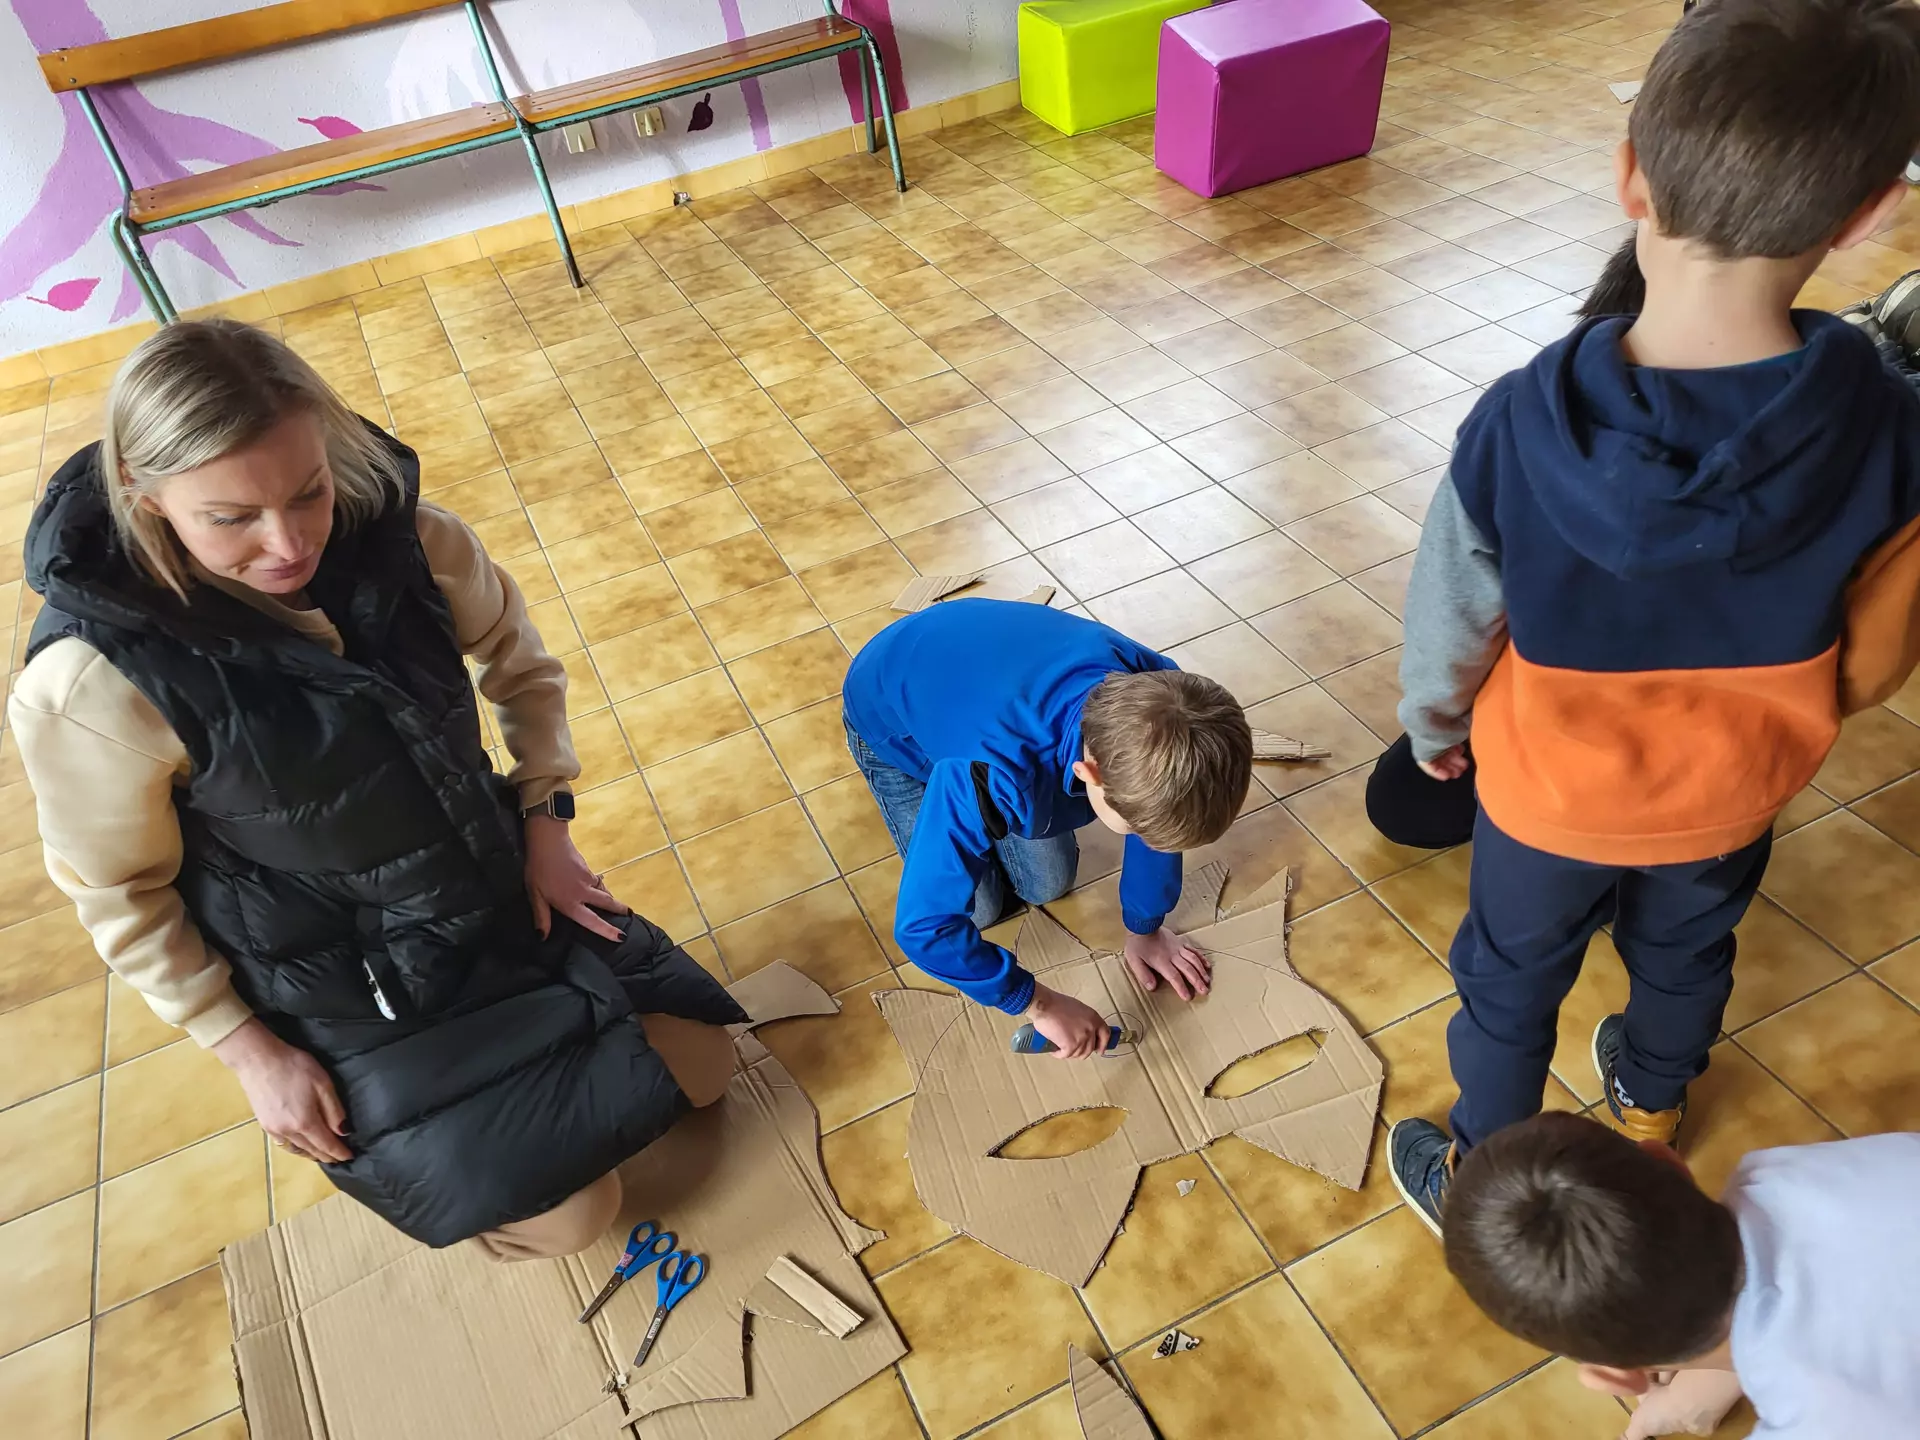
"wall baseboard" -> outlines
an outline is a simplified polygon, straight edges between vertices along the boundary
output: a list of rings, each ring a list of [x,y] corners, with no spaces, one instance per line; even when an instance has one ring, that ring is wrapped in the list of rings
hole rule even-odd
[[[189,318],[218,314],[254,322],[403,281],[422,274],[552,239],[546,216],[535,215],[258,290],[244,291],[216,304],[182,312]],[[866,149],[864,126],[850,126],[690,173],[562,207],[563,219],[572,235],[672,207],[676,190],[698,199],[736,189]],[[150,319],[0,359],[0,392],[119,360],[157,327]],[[1018,78],[897,114],[895,127],[902,140],[1019,106]]]

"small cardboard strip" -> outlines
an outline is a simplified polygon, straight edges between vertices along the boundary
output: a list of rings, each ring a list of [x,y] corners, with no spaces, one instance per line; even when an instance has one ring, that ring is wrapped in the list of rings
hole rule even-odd
[[[862,1316],[800,1267],[791,1257],[783,1255],[775,1260],[767,1272],[765,1279],[811,1315],[821,1329],[837,1338],[843,1338],[864,1323]]]
[[[980,571],[966,574],[944,574],[920,575],[909,581],[894,600],[892,608],[898,611],[910,613],[925,609],[939,600],[977,583],[981,578]]]
[[[1312,760],[1329,757],[1331,750],[1305,741],[1294,739],[1255,728],[1252,732],[1253,744],[1253,759],[1257,762],[1287,762]]]
[[[1153,1440],[1152,1431],[1140,1409],[1118,1380],[1096,1361],[1073,1345],[1068,1345],[1069,1375],[1076,1414],[1084,1440]]]
[[[1142,991],[1120,956],[1089,951],[1042,911],[1029,915],[1016,945],[1022,960],[1051,986],[1107,1014],[1139,1016],[1143,1036],[1129,1054],[1066,1064],[1012,1053],[1008,1044],[1017,1018],[941,993],[912,990],[881,992],[874,997],[918,1079],[909,1126],[908,1156],[919,1199],[934,1215],[1012,1258],[1078,1286],[1090,1277],[1127,1209],[1141,1168],[1234,1134],[1352,1189],[1364,1176],[1383,1077],[1382,1065],[1338,1007],[1294,974],[1286,959],[1285,872],[1255,893],[1267,903],[1191,929],[1187,935],[1212,961],[1212,990],[1204,999],[1182,1002],[1165,986]],[[996,1153],[1008,1138],[1054,1114],[1105,1107],[1126,1110],[1127,1121],[1104,1141],[1073,1155],[1041,1159],[1005,1159]],[[1321,1037],[1311,1062],[1241,1097],[1209,1096],[1209,1086],[1235,1061],[1302,1033]],[[1196,875],[1203,897],[1215,878],[1205,866]]]
[[[771,1054],[751,1032],[759,1026],[772,1021],[806,1015],[829,1015],[839,1013],[840,1004],[809,978],[784,961],[776,960],[726,987],[749,1016],[748,1021],[727,1027],[744,1065],[753,1066]]]

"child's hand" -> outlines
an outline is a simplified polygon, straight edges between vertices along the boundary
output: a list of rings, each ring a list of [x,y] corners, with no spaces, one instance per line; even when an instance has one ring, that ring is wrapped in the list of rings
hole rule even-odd
[[[1711,1435],[1743,1394],[1738,1377],[1729,1371],[1706,1369],[1676,1371],[1668,1383],[1655,1383],[1640,1399],[1622,1440],[1649,1440],[1653,1437],[1672,1434]]]
[[[1036,982],[1031,1002],[1024,1014],[1037,1031],[1057,1047],[1058,1057],[1064,1059],[1085,1058],[1103,1053],[1109,1037],[1109,1024],[1096,1010],[1075,998]]]
[[[1202,952],[1165,926],[1150,935],[1129,935],[1125,945],[1125,961],[1143,990],[1153,991],[1163,978],[1183,1000],[1206,994],[1210,985],[1210,963]]]
[[[1458,778],[1466,772],[1468,762],[1463,745],[1454,745],[1430,761],[1422,760],[1416,761],[1422,771],[1432,778],[1441,781],[1450,781]]]

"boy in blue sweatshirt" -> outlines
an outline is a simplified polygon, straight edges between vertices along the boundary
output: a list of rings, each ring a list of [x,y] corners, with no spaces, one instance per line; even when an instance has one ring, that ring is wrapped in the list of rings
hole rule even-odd
[[[1418,1117],[1393,1126],[1389,1159],[1400,1192],[1436,1232],[1456,1159],[1497,1131],[1538,1112],[1555,1044],[1557,1015],[1595,931],[1608,921],[1631,982],[1626,1011],[1603,1018],[1592,1039],[1593,1063],[1614,1121],[1632,1138],[1675,1143],[1690,1081],[1703,1072],[1733,983],[1734,930],[1760,883],[1777,814],[1815,776],[1848,714],[1884,700],[1912,671],[1920,636],[1920,401],[1854,325],[1792,303],[1828,254],[1869,238],[1903,198],[1902,168],[1920,139],[1920,9],[1907,0],[1713,0],[1684,17],[1653,59],[1616,161],[1618,195],[1636,235],[1646,297],[1638,316],[1591,319],[1490,388],[1464,423],[1428,515],[1407,596],[1400,716],[1422,769],[1442,780],[1464,773],[1470,733],[1478,800],[1468,910],[1449,953],[1460,1002],[1447,1036],[1458,1096],[1449,1131]]]
[[[1006,951],[981,935],[1011,904],[1008,892],[1034,905],[1056,899],[1073,885],[1078,851],[1074,831],[1096,820],[1126,837],[1120,892],[1129,968],[1145,990],[1167,982],[1182,999],[1208,991],[1207,959],[1162,923],[1181,895],[1181,851],[1211,842],[1229,829],[1251,782],[1252,734],[1239,704],[1216,682],[1181,672],[1171,660],[1097,623],[1035,604],[959,598],[895,621],[868,642],[851,665],[842,691],[848,743],[904,862],[896,909],[895,938],[909,960],[977,1002],[1028,1018],[1069,1059],[1097,1054],[1105,1044],[1107,1020],[1089,1006],[1039,983]]]

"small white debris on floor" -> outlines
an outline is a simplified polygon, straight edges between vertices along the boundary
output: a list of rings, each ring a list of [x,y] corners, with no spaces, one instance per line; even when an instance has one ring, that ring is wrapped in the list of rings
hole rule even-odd
[[[1176,1182],[1176,1187],[1179,1195],[1184,1197],[1190,1194],[1198,1182],[1193,1179],[1181,1179]]]
[[[1201,1343],[1200,1339],[1176,1328],[1168,1331],[1162,1336],[1152,1352],[1154,1358],[1166,1358],[1180,1352],[1197,1348]]]

